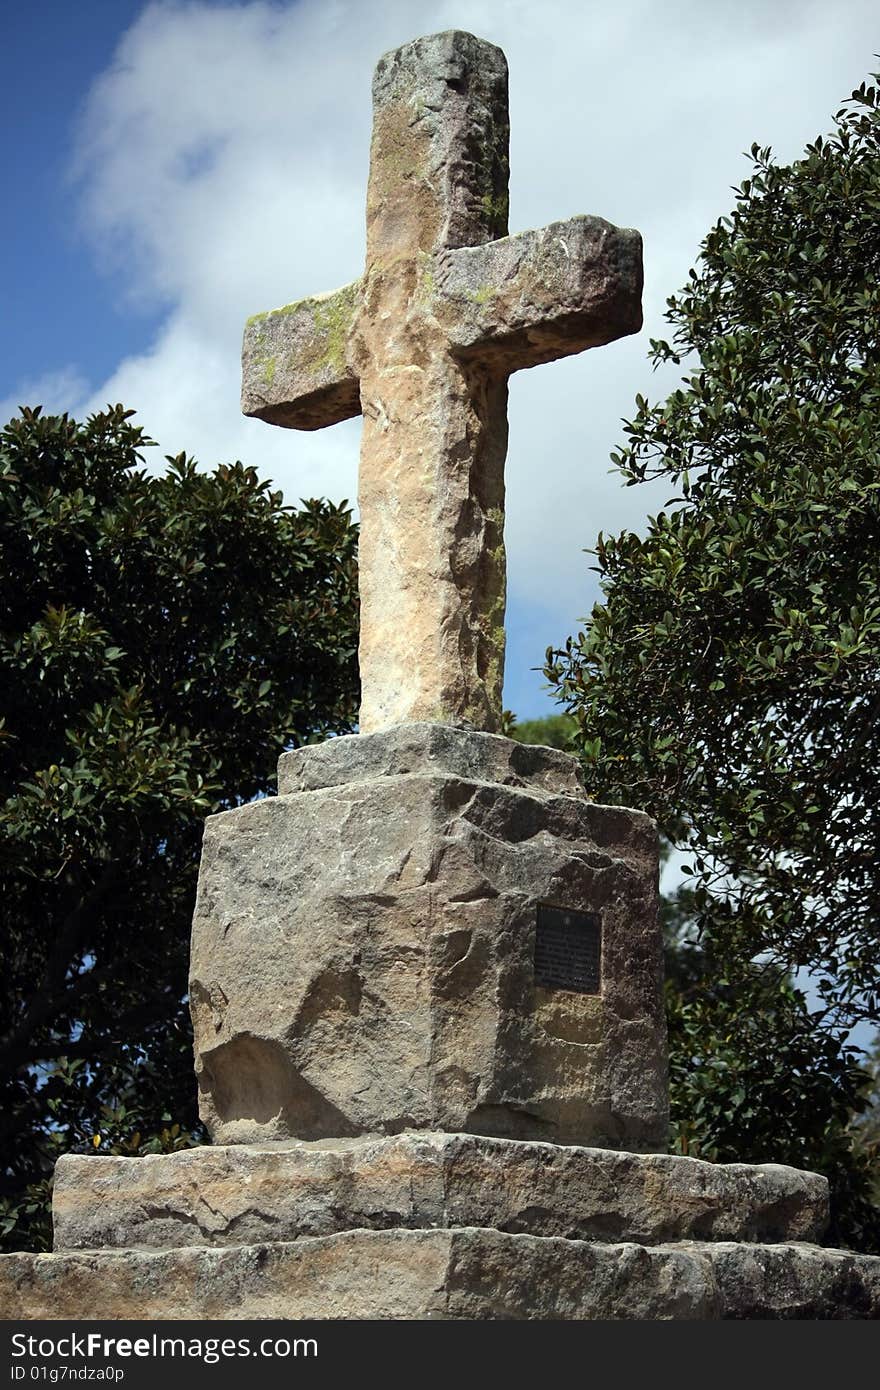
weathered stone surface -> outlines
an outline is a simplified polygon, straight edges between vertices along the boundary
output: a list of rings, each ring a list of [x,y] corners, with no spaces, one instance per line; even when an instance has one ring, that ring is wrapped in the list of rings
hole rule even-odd
[[[482,736],[486,765],[503,763],[503,740],[449,729],[439,741],[415,730],[377,734],[362,759],[351,739],[332,740],[314,753],[322,788],[261,801],[207,819],[193,932],[190,988],[202,1113],[216,1143],[331,1137],[435,1129],[636,1149],[665,1148],[667,1123],[661,944],[656,915],[657,850],[655,826],[646,815],[553,792],[554,774],[570,775],[564,759],[534,753],[534,779],[510,786],[443,771],[432,754],[458,740],[462,769]],[[601,918],[601,985],[595,995],[543,988],[534,983],[536,904],[593,912]],[[407,773],[364,777],[369,767],[394,766],[405,745],[414,753]],[[330,767],[338,755],[342,766],[359,765],[360,779],[336,784]],[[508,741],[508,766],[529,777],[529,757]],[[308,786],[309,748],[296,759],[301,783]]]
[[[8,1319],[81,1319],[85,1308],[91,1318],[186,1319],[325,1319],[329,1318],[436,1319],[863,1319],[880,1317],[880,1259],[796,1244],[767,1246],[689,1243],[669,1246],[607,1245],[470,1228],[440,1231],[358,1231],[295,1242],[166,1251],[95,1251],[45,1255],[0,1255],[0,1317]]]
[[[311,297],[269,312],[254,315],[246,324],[242,349],[243,377],[242,412],[277,425],[308,430],[339,422],[360,413],[359,381],[345,358],[362,297],[360,280],[328,294]]]
[[[507,69],[502,51],[467,34],[451,33],[418,40],[380,60],[374,82],[374,125],[367,202],[367,250],[363,309],[353,347],[364,417],[359,486],[361,529],[359,542],[361,729],[365,732],[415,720],[464,721],[486,731],[499,728],[503,674],[505,589],[503,465],[507,447],[506,380],[467,370],[450,356],[431,303],[432,255],[439,247],[472,245],[506,232],[508,158]]]
[[[359,493],[361,521],[360,546],[362,733],[420,720],[468,724],[491,731],[500,726],[504,655],[505,565],[503,531],[508,374],[636,332],[641,327],[641,242],[637,233],[618,229],[598,218],[585,217],[507,238],[508,138],[507,66],[500,49],[459,31],[419,38],[381,59],[373,82],[374,123],[368,193],[366,266],[363,278],[326,299],[308,299],[248,322],[243,349],[243,410],[276,424],[313,430],[361,411],[364,418]]]
[[[640,330],[642,324],[641,297],[643,278],[641,236],[633,229],[619,229],[601,218],[581,216],[475,247],[444,251],[435,258],[435,313],[446,329],[449,345],[458,355],[475,358],[507,373],[601,345]]]
[[[280,795],[326,788],[388,776],[404,776],[413,772],[451,775],[457,778],[583,798],[584,794],[580,765],[576,757],[553,748],[519,743],[506,737],[430,723],[419,723],[394,727],[374,735],[348,735],[282,754],[278,764],[278,790]]]
[[[129,1246],[156,1248],[286,1241],[358,1228],[491,1227],[502,1231],[585,1240],[661,1244],[674,1240],[805,1241],[821,1239],[827,1222],[828,1190],[825,1178],[777,1165],[716,1165],[677,1155],[648,1155],[437,1133],[407,1133],[387,1138],[263,1148],[237,1145],[138,1158],[65,1156],[56,1167],[53,1202],[55,1250]]]

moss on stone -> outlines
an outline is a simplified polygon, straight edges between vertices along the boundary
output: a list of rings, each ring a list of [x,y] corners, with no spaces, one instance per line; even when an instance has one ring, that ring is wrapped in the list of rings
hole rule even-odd
[[[357,282],[337,292],[325,300],[315,301],[314,322],[316,330],[325,337],[325,345],[315,365],[324,366],[341,373],[345,369],[348,338],[352,327],[357,300]]]
[[[490,299],[498,294],[498,287],[493,285],[485,284],[469,294],[470,300],[479,305],[485,304]]]
[[[509,195],[505,192],[497,194],[488,193],[481,198],[480,203],[483,212],[493,231],[500,235],[506,234],[509,211]]]
[[[253,315],[246,320],[246,328],[250,328],[260,323],[264,323],[277,315],[289,315],[296,312],[309,302],[308,298],[303,298],[278,308]]]
[[[417,297],[422,301],[432,301],[436,296],[437,288],[433,257],[428,252],[420,251],[417,254],[418,280],[417,285]]]
[[[289,363],[290,368],[316,372],[327,370],[337,374],[344,372],[348,338],[356,312],[359,281],[325,297],[307,297],[270,311],[252,316],[246,321],[256,368],[265,384],[271,388],[278,370],[278,358],[266,349],[279,343],[277,332],[271,332],[271,323],[282,317],[300,313],[304,324],[295,332],[296,350]]]

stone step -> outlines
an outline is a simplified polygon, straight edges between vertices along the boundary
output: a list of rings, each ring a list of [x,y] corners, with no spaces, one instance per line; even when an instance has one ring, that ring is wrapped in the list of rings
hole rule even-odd
[[[92,1319],[486,1319],[867,1319],[880,1317],[880,1258],[798,1244],[685,1243],[673,1245],[600,1244],[474,1228],[442,1230],[351,1231],[325,1237],[222,1248],[193,1247],[166,1251],[112,1250],[0,1255],[0,1317],[7,1319],[81,1319],[86,1309]]]
[[[828,1189],[824,1177],[777,1165],[718,1165],[676,1155],[642,1154],[459,1134],[409,1132],[390,1137],[267,1146],[216,1146],[140,1158],[65,1155],[55,1168],[54,1215],[55,1250],[130,1246],[150,1248],[217,1246],[322,1236],[350,1229],[493,1227],[503,1232],[603,1242],[631,1241],[650,1246],[685,1239],[758,1242],[820,1241],[828,1220]]]

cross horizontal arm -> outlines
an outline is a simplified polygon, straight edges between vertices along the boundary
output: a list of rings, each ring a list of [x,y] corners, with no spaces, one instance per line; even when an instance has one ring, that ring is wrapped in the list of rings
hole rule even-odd
[[[507,373],[582,351],[636,332],[641,328],[642,244],[638,231],[618,228],[599,217],[581,216],[477,246],[440,251],[435,260],[436,315],[445,328],[450,346],[458,357],[474,357]]]
[[[280,426],[308,430],[318,429],[360,414],[359,380],[347,362],[347,349],[362,295],[360,279],[332,293],[307,298],[273,311],[253,316],[245,326],[242,354],[242,413]]]

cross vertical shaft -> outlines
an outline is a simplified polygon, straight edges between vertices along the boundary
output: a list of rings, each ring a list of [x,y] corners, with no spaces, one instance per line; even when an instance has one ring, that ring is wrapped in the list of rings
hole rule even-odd
[[[415,720],[468,723],[488,731],[498,728],[503,677],[505,574],[503,539],[504,467],[507,440],[506,377],[454,358],[431,296],[434,258],[442,249],[481,244],[506,233],[508,158],[507,67],[501,50],[466,36],[444,34],[417,41],[380,62],[374,82],[374,124],[367,208],[367,252],[362,308],[353,351],[364,419],[359,486],[360,516],[362,731]]]

